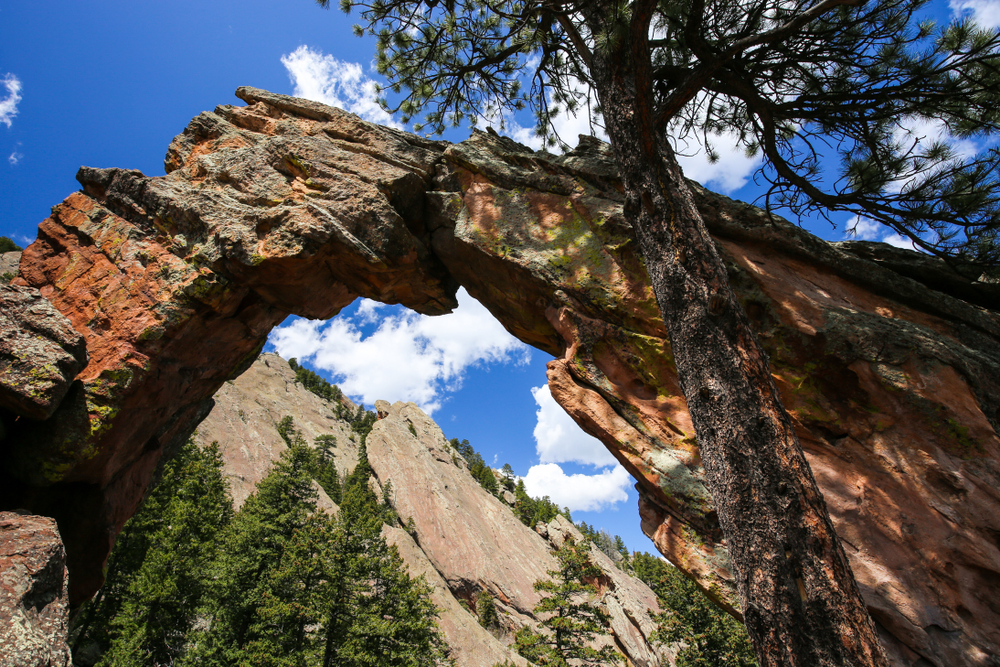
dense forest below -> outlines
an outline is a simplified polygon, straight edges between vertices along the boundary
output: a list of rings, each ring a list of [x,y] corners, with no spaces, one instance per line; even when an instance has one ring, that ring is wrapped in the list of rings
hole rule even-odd
[[[346,665],[454,665],[437,622],[438,613],[424,577],[411,577],[395,546],[387,545],[382,529],[385,524],[412,530],[412,517],[399,517],[393,507],[391,483],[379,489],[368,460],[365,443],[378,414],[342,400],[340,389],[291,360],[296,382],[326,401],[337,418],[348,423],[359,457],[353,470],[338,470],[331,452],[338,446],[336,437],[321,434],[309,444],[290,414],[273,424],[287,448],[239,510],[234,512],[216,443],[200,448],[190,441],[165,465],[162,477],[124,529],[109,560],[107,584],[76,617],[71,635],[75,664],[114,667],[271,665],[284,667]],[[610,557],[617,567],[644,581],[655,591],[661,607],[654,642],[677,645],[677,667],[754,666],[753,652],[741,625],[715,607],[687,578],[658,556],[629,551],[620,537],[580,522],[583,544],[568,542],[554,553],[561,566],[534,585],[545,596],[535,610],[541,622],[538,631],[524,629],[500,638],[536,665],[622,664],[623,656],[611,647],[593,648],[593,635],[608,623],[593,583],[599,573],[589,561],[591,544]],[[514,495],[510,510],[529,528],[571,514],[547,498],[531,498],[509,465],[494,471],[466,439],[448,441],[454,458],[460,457],[481,487],[498,498]],[[469,605],[481,625],[498,637],[504,635],[492,596],[484,589]],[[336,505],[335,512],[323,511],[316,501],[322,492]]]

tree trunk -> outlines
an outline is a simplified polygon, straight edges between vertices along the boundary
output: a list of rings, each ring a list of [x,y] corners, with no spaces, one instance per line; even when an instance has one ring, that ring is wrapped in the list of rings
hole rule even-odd
[[[768,361],[728,283],[726,271],[696,207],[671,148],[654,127],[647,20],[633,15],[631,34],[594,53],[591,68],[608,133],[625,189],[625,215],[633,226],[663,318],[700,449],[707,480],[730,555],[745,622],[761,667],[884,667],[887,662],[822,497],[773,382]],[[604,3],[597,2],[583,9],[593,34],[607,28],[614,13]],[[635,3],[633,12],[642,12],[641,3]]]

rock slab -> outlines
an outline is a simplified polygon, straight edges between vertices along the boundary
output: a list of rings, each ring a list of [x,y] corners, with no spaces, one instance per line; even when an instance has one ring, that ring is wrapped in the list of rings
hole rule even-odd
[[[42,421],[52,415],[68,391],[72,382],[87,363],[87,349],[83,338],[73,327],[70,321],[34,288],[0,283],[0,407],[20,416]]]
[[[54,519],[11,512],[0,512],[0,667],[67,667],[70,663],[70,652],[67,642],[68,610],[68,591],[64,549]]]

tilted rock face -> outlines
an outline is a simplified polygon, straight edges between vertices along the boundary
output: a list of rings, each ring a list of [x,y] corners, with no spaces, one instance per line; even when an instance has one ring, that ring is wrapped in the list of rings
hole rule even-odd
[[[479,590],[486,588],[500,601],[522,613],[529,613],[542,597],[533,588],[534,581],[547,578],[547,571],[555,567],[549,545],[532,530],[521,523],[507,505],[483,490],[467,472],[464,460],[452,449],[438,426],[413,403],[398,403],[390,407],[381,402],[377,406],[386,417],[377,422],[367,440],[368,459],[381,484],[392,481],[394,507],[404,522],[412,516],[421,548],[446,580],[450,589],[470,601]],[[418,434],[414,438],[410,432],[410,424]]]
[[[16,415],[35,420],[44,420],[52,416],[69,389],[74,379],[87,363],[87,350],[82,336],[74,329],[69,320],[34,288],[0,284],[0,409],[5,409]]]
[[[237,510],[258,485],[287,446],[277,430],[277,424],[286,416],[293,417],[296,429],[301,433],[307,444],[312,444],[317,437],[330,434],[336,438],[336,445],[331,452],[338,471],[352,470],[357,461],[356,436],[347,423],[337,419],[334,406],[295,382],[295,374],[284,359],[274,354],[263,354],[239,377],[225,383],[215,396],[213,409],[198,426],[194,441],[201,447],[217,441],[224,464],[224,472]],[[357,408],[346,396],[343,401],[353,414]]]
[[[506,619],[512,631],[521,625],[537,626],[532,610],[542,598],[532,585],[560,567],[550,552],[564,543],[567,534],[582,545],[585,541],[581,533],[563,517],[557,517],[546,527],[547,540],[517,519],[509,506],[484,490],[469,474],[466,462],[452,449],[438,425],[414,404],[377,402],[380,418],[366,441],[370,464],[383,486],[392,481],[392,503],[403,522],[412,517],[417,543],[455,595],[473,606],[477,592],[487,590],[510,611]],[[649,613],[660,611],[655,594],[644,583],[620,571],[606,555],[592,547],[591,559],[605,574],[598,583],[600,601],[612,617],[611,635],[602,641],[618,645],[635,667],[651,667],[670,664],[647,641],[656,626]]]
[[[558,357],[548,366],[551,393],[587,431],[601,439],[639,482],[642,525],[661,551],[735,613],[732,576],[658,310],[621,207],[620,183],[606,146],[589,139],[564,157],[535,153],[507,139],[480,133],[458,145],[434,142],[370,124],[328,106],[241,88],[247,108],[224,107],[198,116],[170,147],[165,178],[118,170],[80,170],[84,191],[70,196],[40,228],[39,240],[25,250],[16,285],[37,287],[86,339],[89,362],[51,420],[17,424],[6,438],[7,507],[26,506],[59,519],[67,545],[74,599],[81,600],[99,585],[101,563],[117,530],[136,505],[162,451],[193,428],[213,392],[252,361],[268,330],[288,312],[326,318],[359,294],[434,314],[452,308],[455,285],[461,283],[517,337]],[[870,608],[896,665],[987,665],[1000,648],[1000,338],[1000,285],[962,279],[937,260],[869,243],[828,244],[753,207],[695,188],[700,208],[728,265],[731,280],[755,327]]]
[[[67,642],[68,610],[65,553],[54,519],[11,512],[0,512],[0,667],[65,667],[70,664],[70,651]]]
[[[396,546],[413,577],[423,575],[432,589],[432,600],[441,611],[439,624],[459,667],[489,667],[508,660],[521,667],[528,664],[510,648],[513,632],[524,625],[538,627],[532,610],[541,598],[532,586],[559,565],[549,552],[560,545],[567,533],[582,543],[581,533],[561,516],[552,522],[549,542],[518,521],[509,506],[485,492],[469,473],[467,463],[451,449],[439,427],[414,404],[376,402],[380,418],[367,439],[368,454],[379,485],[386,489],[391,481],[391,499],[403,525],[413,517],[413,535],[397,525],[382,529],[388,543]],[[347,423],[335,418],[335,406],[296,384],[289,364],[274,354],[264,354],[239,378],[227,383],[215,396],[215,406],[197,430],[196,441],[201,447],[218,441],[223,460],[223,472],[229,482],[237,507],[251,494],[286,447],[277,432],[277,421],[289,414],[309,444],[317,435],[337,435],[334,460],[340,473],[349,472],[357,464],[357,450]],[[655,594],[640,581],[621,572],[601,551],[593,549],[591,558],[604,572],[600,599],[612,617],[612,634],[602,638],[603,643],[618,643],[635,667],[665,667],[673,663],[667,650],[656,651],[647,641],[655,626],[648,610],[658,610]],[[496,637],[480,625],[474,613],[476,592],[488,588],[496,597],[506,630]],[[319,505],[335,511],[328,498]]]

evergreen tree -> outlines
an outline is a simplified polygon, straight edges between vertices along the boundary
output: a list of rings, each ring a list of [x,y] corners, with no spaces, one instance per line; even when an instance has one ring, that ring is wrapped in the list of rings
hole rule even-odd
[[[139,510],[125,526],[109,559],[107,581],[99,595],[81,614],[82,632],[77,647],[87,640],[95,640],[106,650],[100,664],[106,667],[145,667],[174,664],[184,650],[186,635],[193,623],[204,591],[207,568],[215,557],[217,535],[229,522],[232,512],[227,485],[221,474],[222,463],[216,442],[202,451],[190,441],[164,466],[162,479],[149,493]]]
[[[336,444],[336,437],[331,435],[320,435],[314,441],[316,459],[312,471],[315,479],[334,502],[339,504],[341,500],[341,485],[340,476],[336,468],[331,450]]]
[[[250,664],[260,645],[268,636],[260,614],[276,595],[272,587],[280,578],[274,579],[274,570],[282,561],[296,533],[304,528],[308,518],[316,509],[316,493],[312,486],[310,471],[313,460],[311,450],[302,446],[293,446],[284,452],[272,471],[258,484],[256,493],[250,496],[222,535],[218,558],[214,564],[203,611],[209,626],[193,636],[194,648],[188,660],[190,664],[225,667],[240,664]]]
[[[110,647],[101,663],[109,667],[149,667],[180,664],[213,667],[312,667],[316,665],[427,667],[448,664],[448,650],[436,625],[437,612],[424,579],[411,579],[395,548],[388,546],[381,532],[385,522],[399,523],[389,503],[391,483],[387,482],[381,503],[369,486],[371,471],[363,441],[359,449],[359,463],[344,482],[341,512],[335,519],[317,511],[312,475],[333,460],[306,446],[291,417],[285,417],[277,425],[289,448],[231,521],[231,502],[226,494],[217,447],[200,452],[191,443],[166,467],[165,476],[127,527],[111,558],[112,569],[101,601],[91,605],[84,615],[83,641],[92,639]]]
[[[449,442],[455,451],[465,459],[469,466],[470,473],[482,487],[495,496],[499,495],[500,491],[496,478],[492,470],[485,462],[481,455],[472,447],[467,439],[460,441],[456,438],[452,438]]]
[[[429,597],[430,590],[423,578],[411,579],[396,549],[387,545],[381,532],[386,510],[368,484],[371,470],[362,446],[358,465],[345,481],[340,511],[335,521],[332,558],[337,564],[328,574],[323,597],[325,605],[323,667],[339,666],[356,667],[376,665],[418,667],[446,664],[448,650],[436,626],[437,611]]]
[[[546,496],[536,499],[530,497],[526,491],[523,480],[518,480],[514,490],[515,499],[514,512],[521,522],[533,529],[539,522],[548,523],[560,513],[572,522],[571,514],[568,508],[561,508]]]
[[[366,411],[363,404],[358,406],[357,410],[350,420],[352,430],[360,436],[361,443],[363,446],[377,419],[377,413],[370,411]]]
[[[326,400],[339,403],[343,397],[343,394],[339,387],[330,383],[321,376],[310,370],[298,364],[295,358],[288,359],[289,367],[295,372],[295,381],[301,384],[309,391]]]
[[[547,634],[536,633],[527,628],[520,629],[515,638],[518,653],[540,666],[567,667],[572,659],[574,665],[609,665],[621,662],[622,657],[612,646],[605,646],[598,650],[587,645],[608,626],[608,615],[591,601],[598,591],[594,585],[585,583],[584,579],[596,579],[602,572],[590,562],[584,549],[578,548],[570,537],[554,554],[559,562],[559,569],[548,572],[554,579],[535,581],[534,588],[546,595],[532,611],[541,618]]]
[[[652,637],[653,641],[668,643],[682,642],[684,646],[677,657],[677,667],[755,667],[756,663],[751,643],[743,626],[713,603],[681,572],[661,558],[645,553],[636,553],[633,558],[634,574],[646,583],[657,595],[662,612],[657,616],[658,630]]]
[[[23,249],[15,243],[9,238],[4,236],[0,236],[0,254],[10,252],[20,251]]]
[[[505,489],[511,492],[513,492],[515,488],[515,484],[514,480],[516,476],[513,469],[509,463],[505,463],[501,470],[502,476],[502,484]]]
[[[322,645],[321,636],[316,629],[322,621],[325,589],[331,577],[336,577],[336,564],[330,557],[331,542],[334,532],[331,519],[325,513],[317,512],[309,516],[301,527],[294,532],[283,550],[281,560],[268,571],[262,589],[261,602],[248,633],[250,638],[242,652],[242,661],[255,667],[303,667],[316,665],[321,657]]]
[[[483,589],[476,594],[475,601],[475,612],[478,620],[481,625],[488,630],[494,632],[500,628],[500,618],[496,606],[494,597],[489,590]]]

